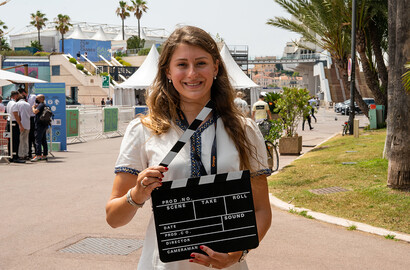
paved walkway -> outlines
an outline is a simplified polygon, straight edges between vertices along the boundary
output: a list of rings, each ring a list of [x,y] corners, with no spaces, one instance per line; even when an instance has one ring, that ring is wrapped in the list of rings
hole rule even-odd
[[[1,184],[0,199],[0,269],[135,269],[141,252],[141,248],[125,256],[115,255],[84,254],[61,252],[62,249],[87,237],[105,238],[143,239],[151,207],[147,204],[129,224],[121,228],[113,229],[106,224],[104,207],[111,191],[114,165],[122,138],[113,138],[68,145],[68,152],[58,152],[48,163],[20,164],[0,164],[0,180]],[[272,227],[257,249],[251,252],[247,259],[250,269],[264,270],[269,269],[410,269],[410,245],[404,242],[387,240],[382,237],[357,231],[348,231],[342,227],[304,218],[273,207]],[[345,117],[338,115],[337,122],[333,112],[320,109],[318,115],[318,122],[313,124],[313,131],[298,131],[303,137],[303,145],[310,146],[318,144],[341,130],[341,126]],[[280,157],[281,166],[288,164],[297,157],[294,156]],[[307,151],[310,147],[304,147],[303,152]],[[366,123],[361,119],[361,127]]]

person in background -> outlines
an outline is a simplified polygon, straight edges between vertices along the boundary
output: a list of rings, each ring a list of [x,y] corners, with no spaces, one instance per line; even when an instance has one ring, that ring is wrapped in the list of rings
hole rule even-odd
[[[107,97],[105,104],[108,105],[112,105],[109,97]]]
[[[263,120],[272,118],[271,115],[269,108],[269,106],[264,100],[264,95],[260,94],[262,95],[259,95],[259,100],[253,104],[252,111],[252,119],[257,122],[263,121]]]
[[[239,90],[236,94],[236,99],[235,97],[234,102],[236,106],[245,116],[249,116],[249,110],[247,102],[244,99],[243,101],[244,95],[244,93],[240,91]]]
[[[11,126],[12,134],[12,150],[11,147],[10,141],[9,139],[8,145],[8,149],[9,153],[12,157],[9,162],[21,163],[25,163],[25,161],[20,159],[18,155],[18,152],[20,140],[20,128],[17,122],[13,113],[13,108],[16,104],[16,100],[18,99],[20,95],[18,91],[16,91],[12,90],[10,96],[10,100],[7,105],[6,110],[6,112],[11,115],[8,118],[8,120],[7,131],[10,132],[10,128]]]
[[[20,159],[25,160],[29,160],[28,154],[30,125],[30,115],[32,111],[29,103],[25,100],[24,95],[20,95],[17,100],[17,103],[13,106],[12,110],[17,123],[18,123],[20,130],[19,145],[18,154]]]
[[[139,96],[140,95],[136,95],[135,101],[135,105],[137,106],[140,105]]]
[[[104,98],[102,98],[101,102],[101,106],[107,105],[106,104]]]
[[[33,152],[35,152],[35,115],[31,108],[30,115],[30,129],[29,136],[28,151],[28,155],[29,159],[32,159],[33,157]],[[36,95],[32,92],[29,96],[27,101],[32,109],[34,104],[35,106]]]
[[[35,162],[40,161],[47,160],[48,151],[48,147],[46,137],[46,132],[48,128],[48,124],[44,123],[39,119],[45,107],[45,96],[41,94],[37,95],[35,105],[33,105],[32,110],[35,115],[35,155],[31,162]]]
[[[309,104],[311,108],[311,115],[310,113],[311,117],[313,117],[315,120],[315,124],[317,121],[317,120],[314,114],[315,112],[315,110],[317,106],[317,100],[312,96],[311,100],[310,98],[309,100]]]
[[[251,182],[259,240],[263,239],[271,224],[271,208],[268,195],[267,176],[272,172],[268,169],[266,150],[263,138],[255,122],[242,116],[234,104],[235,92],[229,81],[229,77],[216,43],[208,33],[201,29],[191,26],[185,26],[175,30],[164,44],[158,65],[158,71],[147,100],[149,114],[136,118],[130,122],[124,136],[115,168],[115,176],[111,195],[106,205],[106,221],[114,228],[123,226],[129,223],[146,201],[150,199],[152,190],[162,187],[162,181],[201,176],[211,173],[211,162],[217,163],[217,173],[221,173],[249,169],[251,173]],[[147,228],[142,254],[138,266],[139,270],[153,269],[172,270],[176,269],[197,270],[211,268],[235,270],[244,270],[249,269],[244,258],[248,251],[235,251],[227,253],[218,252],[205,245],[199,246],[203,253],[194,252],[185,260],[168,263],[160,262],[153,218]],[[215,109],[208,115],[191,140],[179,152],[168,168],[159,165],[163,158],[178,140],[183,132],[194,120],[210,99],[215,103]],[[218,146],[213,155],[212,145]],[[197,154],[198,159],[190,158]]]

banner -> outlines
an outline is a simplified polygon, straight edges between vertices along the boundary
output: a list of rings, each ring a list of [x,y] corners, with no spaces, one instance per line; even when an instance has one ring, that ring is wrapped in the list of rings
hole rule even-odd
[[[119,112],[118,108],[112,107],[108,107],[110,108],[105,107],[104,109],[103,107],[103,116],[104,120],[103,125],[103,131],[104,133],[109,132],[114,132],[118,131],[118,124]]]
[[[51,109],[54,114],[52,124],[52,143],[59,142],[60,144],[60,150],[64,151],[67,150],[67,146],[66,127],[66,102],[65,87],[65,83],[35,83],[34,86],[36,95],[41,94],[45,95],[45,104]]]
[[[67,129],[67,137],[78,137],[79,135],[79,109],[66,109]]]

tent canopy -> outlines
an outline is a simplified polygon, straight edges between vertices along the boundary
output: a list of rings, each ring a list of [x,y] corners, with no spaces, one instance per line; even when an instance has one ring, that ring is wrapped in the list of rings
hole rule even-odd
[[[137,71],[125,81],[117,86],[115,88],[130,89],[146,89],[150,87],[154,80],[156,76],[158,69],[159,54],[155,45],[152,45],[149,53],[143,63]]]
[[[45,81],[27,76],[12,72],[11,72],[4,70],[0,70],[0,86],[3,86],[8,85],[14,83],[47,83],[47,81]]]
[[[101,26],[100,26],[98,30],[93,36],[91,39],[95,40],[99,40],[104,41],[110,40],[106,35]]]
[[[221,56],[225,64],[230,81],[232,85],[235,89],[257,88],[261,87],[258,85],[249,78],[238,65],[233,58],[230,53],[228,47],[224,44],[223,48],[221,50]]]

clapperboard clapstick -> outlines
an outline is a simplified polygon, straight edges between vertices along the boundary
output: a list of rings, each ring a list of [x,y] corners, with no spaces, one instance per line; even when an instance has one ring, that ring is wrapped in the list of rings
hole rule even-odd
[[[160,259],[164,262],[168,262],[189,259],[192,252],[202,252],[199,245],[206,245],[218,252],[230,252],[256,248],[259,244],[249,171],[241,171],[210,175],[193,178],[186,178],[163,182],[163,186],[152,193],[152,202]],[[197,117],[191,124],[160,164],[167,167],[212,110],[214,104],[210,100]]]

